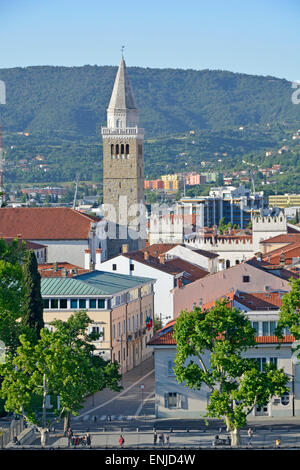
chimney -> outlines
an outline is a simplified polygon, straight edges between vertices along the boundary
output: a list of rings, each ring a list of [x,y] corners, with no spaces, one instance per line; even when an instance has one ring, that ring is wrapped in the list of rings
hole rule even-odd
[[[123,244],[122,247],[122,253],[128,253],[128,244]]]
[[[181,277],[179,278],[178,279],[178,284],[177,284],[179,289],[183,287],[183,278]]]
[[[146,249],[146,251],[144,251],[144,260],[149,260],[149,253]]]
[[[66,278],[68,274],[68,270],[65,268],[63,268],[61,272],[61,277]]]
[[[160,254],[159,257],[159,263],[161,264],[165,264],[165,254]]]
[[[285,264],[285,260],[286,262],[285,258],[285,254],[283,253],[281,253],[280,256],[279,260],[279,264],[282,268]]]
[[[96,249],[96,256],[95,269],[100,269],[100,266],[102,262],[102,249],[100,248],[98,249]]]
[[[84,268],[88,270],[90,269],[91,257],[91,251],[92,250],[88,249],[83,250],[85,251],[85,257]]]

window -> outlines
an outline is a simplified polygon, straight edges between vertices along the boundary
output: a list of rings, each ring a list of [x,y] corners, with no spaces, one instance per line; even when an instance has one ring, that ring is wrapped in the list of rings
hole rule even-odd
[[[43,299],[43,308],[45,309],[49,309],[49,299]]]
[[[121,324],[119,321],[118,326],[118,336],[121,336]]]
[[[175,365],[173,360],[168,360],[167,363],[167,372],[168,376],[175,376],[174,369],[173,371],[174,365]]]
[[[273,336],[275,335],[276,322],[275,321],[271,321],[270,324],[270,335]]]
[[[68,304],[67,299],[60,299],[60,308],[62,309],[66,309],[68,308]]]
[[[71,308],[73,309],[77,309],[78,307],[78,300],[76,299],[71,299]]]
[[[114,324],[113,326],[113,339],[115,339],[116,333],[116,329]]]
[[[130,264],[130,271],[134,271],[134,264]]]
[[[105,299],[98,299],[98,308],[101,309],[105,308]]]
[[[269,321],[271,322],[264,321],[266,322],[262,322],[262,326],[263,336],[274,336],[275,334],[276,322],[274,321]]]
[[[169,408],[178,408],[180,404],[180,399],[179,401],[180,395],[175,392],[170,392],[165,395],[166,400],[166,407]]]
[[[277,357],[270,357],[270,363],[274,365],[277,370]]]
[[[58,299],[51,299],[51,309],[58,309]]]
[[[95,309],[97,305],[97,303],[96,299],[90,299],[89,302],[89,306],[90,310],[91,308]]]
[[[117,265],[116,264],[112,264],[112,270],[115,271],[117,270]]]
[[[258,369],[262,372],[264,369],[265,365],[267,361],[266,362],[266,358],[256,358],[253,360],[257,362],[256,363],[258,367]]]
[[[282,395],[281,400],[281,404],[285,406],[289,404],[290,399],[289,394],[290,393],[286,392]]]
[[[250,281],[250,276],[248,275],[244,275],[243,278],[243,282],[245,283],[249,283]]]
[[[263,330],[263,336],[268,336],[269,334],[269,322],[262,322]]]
[[[86,308],[86,299],[79,299],[79,308]]]
[[[259,322],[252,322],[252,328],[256,329],[255,330],[255,336],[258,336],[259,332]]]
[[[118,351],[118,361],[120,364],[121,360],[120,355],[120,351]]]

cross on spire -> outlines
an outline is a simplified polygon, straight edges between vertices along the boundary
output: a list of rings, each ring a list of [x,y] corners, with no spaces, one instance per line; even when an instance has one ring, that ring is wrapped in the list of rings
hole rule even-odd
[[[124,50],[125,46],[122,46],[121,49],[122,58],[124,58]]]

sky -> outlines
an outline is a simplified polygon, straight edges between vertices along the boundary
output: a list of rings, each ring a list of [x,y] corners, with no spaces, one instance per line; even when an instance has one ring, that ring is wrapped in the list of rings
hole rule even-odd
[[[300,0],[292,0],[126,0],[0,0],[0,68],[7,68],[43,65],[77,66],[86,65],[118,65],[121,57],[121,47],[125,45],[124,54],[127,66],[147,67],[151,68],[216,69],[258,75],[269,75],[294,81],[300,81]]]

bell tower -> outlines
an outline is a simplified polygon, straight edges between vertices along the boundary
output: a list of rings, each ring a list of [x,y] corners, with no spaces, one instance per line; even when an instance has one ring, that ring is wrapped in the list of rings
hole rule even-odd
[[[145,240],[137,237],[136,233],[140,231],[140,224],[136,221],[139,216],[138,205],[144,204],[144,129],[139,128],[138,112],[123,55],[116,76],[111,97],[107,111],[107,127],[102,127],[101,131],[103,142],[103,193],[104,211],[108,204],[113,210],[104,215],[106,219],[112,226],[115,222],[115,237],[109,235],[108,244],[108,257],[110,258],[120,253],[123,245],[127,245],[128,250],[139,249],[145,245]]]

